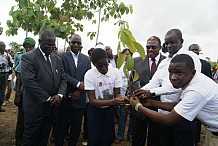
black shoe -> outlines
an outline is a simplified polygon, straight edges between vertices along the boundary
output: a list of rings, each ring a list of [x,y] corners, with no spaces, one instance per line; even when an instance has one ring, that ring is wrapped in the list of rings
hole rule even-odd
[[[5,112],[7,110],[0,108],[0,112]]]
[[[132,142],[132,136],[130,134],[127,138],[128,141],[131,142]]]

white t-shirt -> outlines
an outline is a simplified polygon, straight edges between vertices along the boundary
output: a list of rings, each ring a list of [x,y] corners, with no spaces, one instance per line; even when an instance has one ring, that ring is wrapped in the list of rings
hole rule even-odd
[[[122,87],[122,79],[121,74],[118,70],[117,68],[109,67],[108,68],[108,72],[104,75],[100,73],[97,69],[98,68],[93,68],[87,71],[85,75],[84,82],[85,90],[95,90],[95,95],[96,99],[103,100],[109,100],[114,98],[114,93],[113,89]],[[107,107],[109,106],[105,106],[103,107]]]
[[[204,124],[205,124],[208,130],[214,132],[218,132],[218,85],[212,80],[206,76],[201,73],[197,72],[193,79],[192,79],[188,85],[183,91],[181,97],[182,100],[174,107],[174,110],[180,115],[186,119],[190,121],[191,121],[197,116],[198,119]]]
[[[10,72],[8,71],[12,68],[8,65],[8,59],[7,61],[6,56],[9,56],[11,62],[14,63],[14,61],[12,57],[9,53],[5,52],[3,53],[5,54],[1,54],[0,52],[0,63],[1,67],[0,68],[0,72]]]
[[[157,69],[157,70],[150,81],[148,81],[150,82],[141,88],[145,90],[150,90],[151,93],[155,93],[157,95],[161,95],[160,99],[162,103],[163,102],[179,102],[180,98],[180,95],[182,91],[181,89],[175,89],[172,85],[169,79],[169,73],[168,69],[170,62],[172,59],[174,57],[179,54],[186,54],[190,56],[191,56],[194,61],[195,67],[197,71],[201,72],[201,63],[199,57],[194,53],[190,51],[182,49],[180,49],[172,58],[168,57],[166,59],[162,60]],[[165,113],[165,114],[170,112],[164,111],[166,110],[159,109],[159,112]]]

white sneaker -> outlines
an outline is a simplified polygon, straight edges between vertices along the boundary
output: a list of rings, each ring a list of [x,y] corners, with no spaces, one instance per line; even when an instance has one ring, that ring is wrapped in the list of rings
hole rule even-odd
[[[5,102],[1,105],[6,106],[6,102]]]
[[[88,144],[88,142],[84,140],[82,143],[83,146],[87,146]]]

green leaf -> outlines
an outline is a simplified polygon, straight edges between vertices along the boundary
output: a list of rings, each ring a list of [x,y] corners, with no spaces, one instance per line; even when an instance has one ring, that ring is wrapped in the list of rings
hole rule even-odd
[[[129,78],[129,72],[127,68],[127,64],[125,64],[123,68],[123,71],[126,77]]]
[[[135,70],[134,75],[133,82],[137,81],[139,79],[139,75]]]
[[[125,60],[126,55],[124,54],[119,54],[119,57],[117,59],[117,68],[120,68],[123,64]]]
[[[128,71],[132,70],[134,66],[134,59],[131,57],[129,57],[126,63],[126,64]]]
[[[14,10],[14,6],[12,6],[10,11],[9,14],[11,17]]]
[[[60,26],[59,28],[60,32],[65,32],[67,28],[66,26]]]
[[[34,3],[34,6],[37,12],[41,11],[40,10],[40,5],[36,3]]]
[[[136,41],[132,34],[132,32],[128,29],[124,28],[123,31],[127,34],[131,41]]]
[[[133,43],[138,52],[144,61],[145,57],[145,50],[141,44],[135,41],[133,41]]]

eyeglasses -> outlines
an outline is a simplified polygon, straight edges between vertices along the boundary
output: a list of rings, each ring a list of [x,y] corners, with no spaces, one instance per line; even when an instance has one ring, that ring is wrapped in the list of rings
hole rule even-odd
[[[45,45],[47,44],[43,45],[47,48],[52,48],[53,49],[57,47],[54,45]]]
[[[155,46],[149,45],[151,46],[146,46],[147,49],[152,49],[150,48],[154,49],[158,49],[159,47],[160,46]]]
[[[74,45],[77,44],[77,45],[81,45],[82,43],[78,41],[71,41],[70,43]]]

